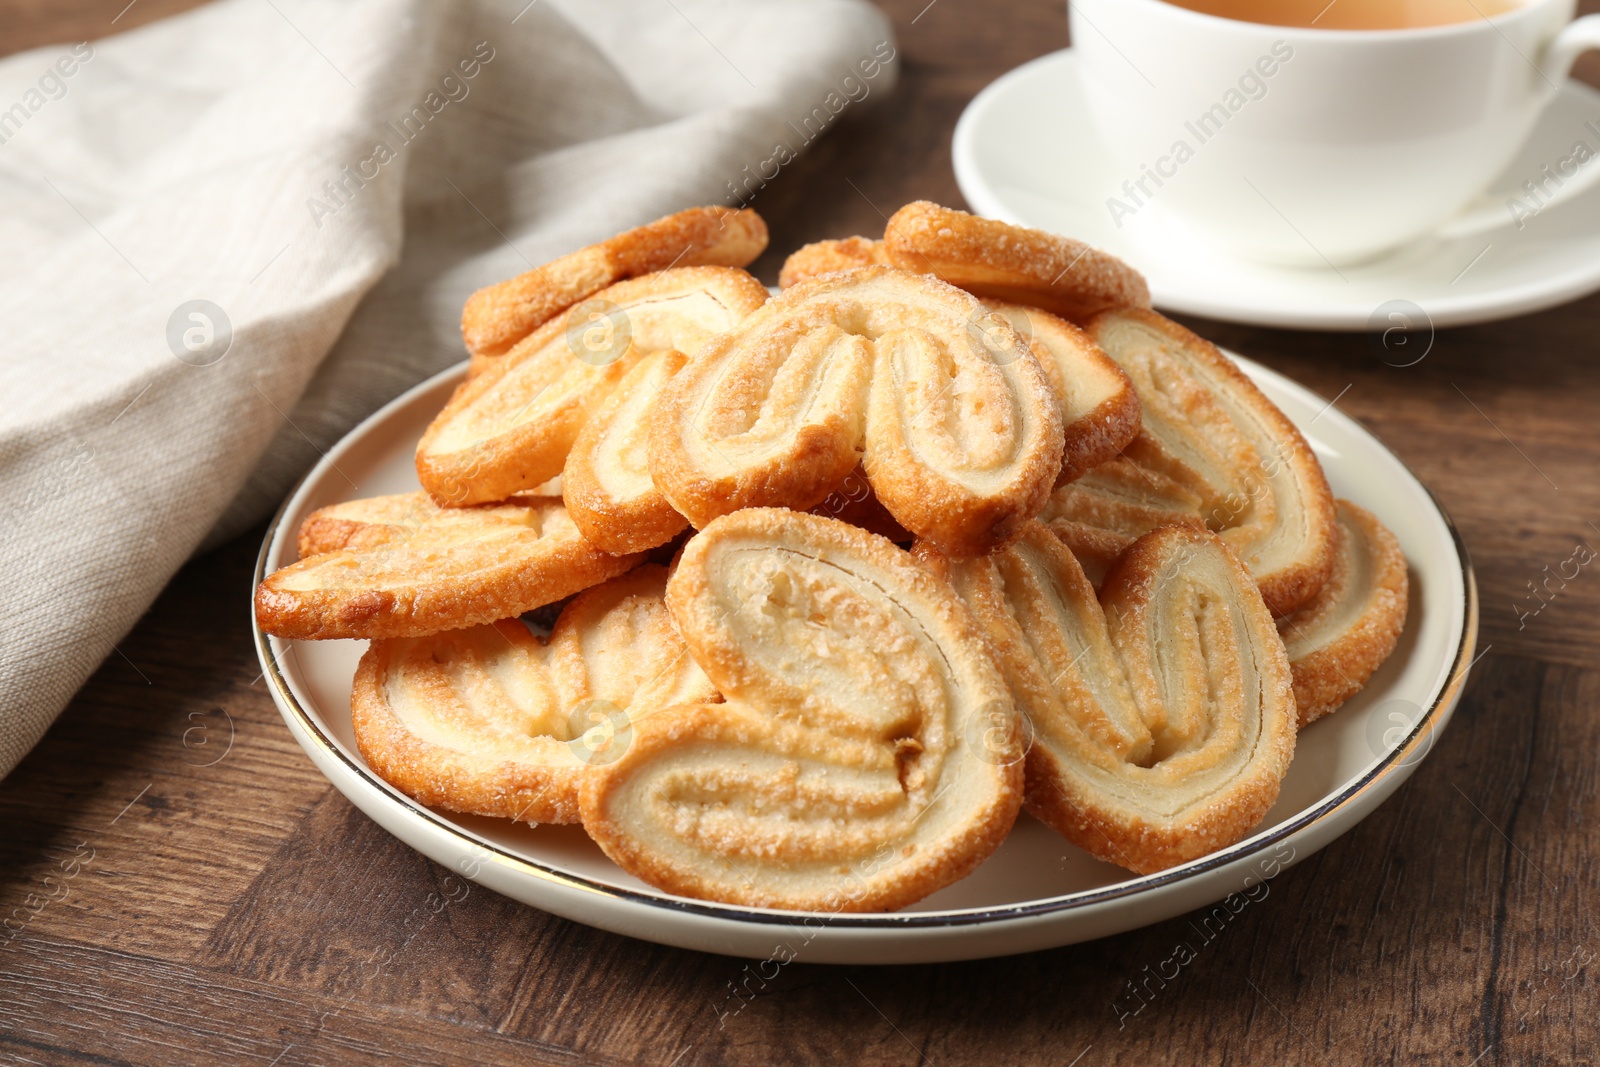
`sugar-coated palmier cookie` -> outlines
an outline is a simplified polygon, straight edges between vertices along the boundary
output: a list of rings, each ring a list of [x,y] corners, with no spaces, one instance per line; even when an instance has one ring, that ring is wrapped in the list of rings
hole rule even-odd
[[[1339,537],[1332,574],[1314,599],[1277,623],[1291,662],[1299,722],[1302,727],[1336,709],[1361,689],[1393,651],[1403,630],[1408,608],[1409,581],[1406,561],[1397,538],[1370,513],[1346,500],[1337,501]]]
[[[980,554],[1003,542],[1042,506],[1060,470],[1063,438],[1059,407],[1032,347],[1007,323],[968,294],[931,278],[881,266],[822,276],[787,290],[731,330],[711,341],[666,385],[650,418],[649,462],[654,484],[697,528],[728,512],[759,505],[809,509],[824,501],[860,465],[877,498],[905,528],[955,554]]]
[[[430,523],[451,522],[477,523],[483,521],[483,513],[478,511],[446,512],[433,503],[425,493],[412,492],[345,501],[316,510],[303,521],[297,534],[298,555],[301,559],[341,549],[372,547],[408,536],[419,528]]]
[[[558,498],[524,497],[493,506],[441,509],[420,492],[339,505],[316,512],[301,529],[301,544],[324,550],[272,573],[257,588],[254,611],[261,629],[280,638],[304,639],[410,637],[493,622],[557,601],[632,569],[644,556],[607,554],[585,540]]]
[[[570,707],[589,700],[604,700],[633,710],[635,720],[663,707],[721,699],[692,658],[664,601],[670,569],[658,564],[645,564],[626,574],[581,593],[564,607],[551,632],[546,652],[551,677]],[[620,750],[607,753],[613,759]]]
[[[823,274],[873,265],[891,265],[883,241],[858,236],[841,239],[825,240],[808,244],[788,256],[779,273],[779,288],[787,289],[798,283]]]
[[[467,349],[481,366],[485,359],[502,355],[534,330],[573,305],[622,280],[678,266],[744,267],[755,260],[767,246],[768,229],[756,211],[721,207],[695,207],[665,217],[564,256],[518,276],[475,292],[465,303],[461,328]]]
[[[1128,377],[1079,329],[1063,319],[1040,309],[986,298],[985,303],[1035,345],[1035,351],[1062,404],[1066,440],[1058,484],[1065,484],[1118,455],[1138,432],[1140,411],[1137,395]],[[805,246],[786,261],[779,281],[783,289],[832,271],[888,262],[883,243],[857,237]],[[922,273],[927,271],[902,263],[894,265]]]
[[[1090,854],[1140,873],[1155,872],[1202,856],[1244,838],[1271,809],[1293,754],[1297,722],[1289,664],[1275,624],[1252,580],[1226,544],[1207,531],[1168,526],[1140,538],[1117,560],[1098,596],[1069,550],[1042,524],[1032,523],[1013,544],[984,559],[947,560],[920,544],[916,552],[946,576],[983,625],[1021,713],[1029,717],[1035,736],[1026,757],[1028,810]]]
[[[964,876],[996,848],[1017,816],[1023,783],[1020,738],[1010,697],[970,614],[932,573],[890,542],[842,522],[778,509],[748,509],[717,519],[688,543],[668,587],[667,602],[692,653],[726,702],[661,711],[636,724],[632,744],[620,758],[585,777],[580,794],[583,825],[608,856],[633,875],[673,893],[752,906],[834,911],[873,911],[899,909]]]
[[[671,351],[649,355],[635,366],[585,426],[568,457],[563,473],[564,499],[570,515],[588,540],[608,552],[640,551],[668,543],[689,525],[654,486],[647,464],[647,417],[666,381],[688,361],[682,353]],[[859,468],[811,512],[842,520],[903,543],[913,539],[873,495],[864,471]]]
[[[1326,580],[1332,567],[1336,535],[1333,499],[1321,467],[1305,438],[1281,411],[1215,346],[1150,310],[1124,309],[1096,315],[1085,331],[1132,379],[1142,406],[1142,429],[1123,454],[1129,462],[1097,476],[1101,487],[1114,478],[1126,479],[1126,494],[1133,497],[1169,496],[1161,486],[1174,483],[1199,498],[1199,519],[1231,545],[1255,577],[1272,613],[1281,617],[1310,600]],[[1048,522],[1093,526],[1094,516],[1076,510],[1084,495],[1069,486],[1059,490],[1043,514]],[[1184,509],[1152,525],[1192,522],[1195,515]],[[1141,532],[1126,514],[1124,524],[1134,536]]]
[[[1133,440],[1141,428],[1141,407],[1132,380],[1082,330],[1061,318],[1036,308],[990,301],[987,305],[1031,341],[1061,406],[1064,431],[1063,461],[1056,485],[1067,484],[1118,456]]]
[[[579,782],[588,769],[613,759],[630,744],[635,716],[676,704],[715,700],[715,691],[689,655],[663,602],[667,568],[649,564],[580,594],[563,610],[546,645],[515,619],[422,637],[374,640],[360,661],[351,695],[355,742],[369,765],[390,784],[423,803],[448,810],[541,823],[577,823]]]
[[[665,384],[689,359],[680,351],[654,352],[636,363],[580,431],[562,471],[563,498],[574,521],[590,541],[609,552],[639,551],[665,544],[687,527],[689,521],[677,512],[654,485],[648,467],[647,444],[648,415]]]
[[[461,505],[496,501],[532,489],[560,472],[583,426],[639,360],[651,352],[674,350],[691,354],[711,337],[733,327],[767,300],[767,289],[742,270],[723,267],[676,268],[619,283],[600,292],[568,316],[548,322],[491,365],[462,383],[424,434],[416,450],[417,470],[422,486],[442,505]]]
[[[1145,468],[1125,457],[1120,457],[1089,471],[1071,484],[1057,489],[1040,517],[1072,551],[1096,587],[1121,552],[1141,536],[1161,526],[1176,525],[1205,529],[1203,498],[1172,479]]]
[[[1078,323],[1104,309],[1150,306],[1149,288],[1141,274],[1116,257],[1071,238],[976,216],[925,201],[917,201],[903,207],[888,220],[884,237],[884,252],[891,264],[902,269],[931,273],[984,299],[1036,307]]]

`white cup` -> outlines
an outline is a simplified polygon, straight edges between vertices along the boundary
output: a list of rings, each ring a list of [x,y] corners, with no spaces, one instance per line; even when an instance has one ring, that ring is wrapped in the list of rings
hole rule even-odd
[[[1517,222],[1516,203],[1481,201],[1480,196],[1508,166],[1582,51],[1600,45],[1600,14],[1572,22],[1577,0],[1529,0],[1501,15],[1436,27],[1390,30],[1331,30],[1267,25],[1208,16],[1158,0],[1068,0],[1072,37],[1089,112],[1101,137],[1127,171],[1122,187],[1107,190],[1107,210],[1120,227],[1147,211],[1236,256],[1288,265],[1341,265],[1369,259],[1429,233],[1462,234]],[[1600,177],[1600,163],[1575,148],[1580,141],[1600,156],[1600,123],[1570,132],[1575,151],[1531,175],[1527,196],[1541,210],[1575,194]]]

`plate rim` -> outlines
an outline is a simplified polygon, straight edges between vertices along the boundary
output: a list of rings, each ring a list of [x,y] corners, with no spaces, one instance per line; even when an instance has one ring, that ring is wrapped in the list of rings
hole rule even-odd
[[[833,929],[874,931],[964,928],[1058,915],[1161,891],[1198,879],[1268,849],[1329,820],[1364,793],[1399,775],[1402,783],[1422,760],[1412,763],[1408,756],[1425,743],[1424,757],[1455,706],[1477,659],[1471,657],[1477,643],[1479,604],[1475,575],[1468,550],[1452,518],[1430,489],[1383,440],[1353,417],[1345,414],[1376,442],[1426,495],[1450,535],[1462,576],[1462,630],[1446,679],[1403,742],[1336,794],[1274,827],[1182,865],[1101,888],[1009,905],[924,912],[839,913],[748,907],[610,885],[528,859],[477,835],[401,792],[345,752],[301,703],[280,669],[269,639],[250,610],[250,624],[258,658],[277,704],[298,743],[308,739],[368,789],[462,846],[491,854],[495,860],[537,880],[626,906],[657,908],[719,922],[792,926],[795,922],[825,916]],[[252,573],[252,591],[265,578],[266,562],[288,512],[312,476],[320,472],[342,445],[361,436],[419,395],[467,372],[467,360],[434,374],[396,397],[353,427],[295,482],[269,522]],[[1290,377],[1224,348],[1230,359],[1317,395]]]
[[[1224,321],[1291,329],[1365,333],[1372,309],[1315,301],[1307,296],[1295,297],[1293,303],[1263,305],[1247,299],[1197,298],[1189,287],[1174,288],[1159,275],[1149,277],[1154,303],[1161,309]],[[1433,326],[1440,329],[1494,322],[1558,307],[1600,291],[1600,259],[1597,255],[1588,269],[1582,267],[1498,288],[1487,294],[1470,292],[1436,301],[1431,307],[1419,301]],[[1036,225],[1009,208],[990,181],[979,176],[973,142],[981,108],[992,107],[998,94],[1012,83],[1044,69],[1076,62],[1075,50],[1070,45],[1022,63],[985,85],[967,104],[958,119],[951,139],[951,160],[958,187],[975,212],[1025,226]],[[1600,106],[1600,90],[1569,76],[1561,83],[1560,94],[1577,96],[1589,105]],[[1272,265],[1233,260],[1251,266],[1270,269]],[[1581,195],[1600,195],[1598,189]],[[1593,243],[1600,249],[1600,236]]]

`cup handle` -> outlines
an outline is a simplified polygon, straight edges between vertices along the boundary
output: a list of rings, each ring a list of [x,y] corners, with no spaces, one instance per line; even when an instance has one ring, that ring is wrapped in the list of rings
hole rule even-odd
[[[1546,100],[1554,99],[1577,57],[1587,50],[1600,48],[1600,15],[1589,15],[1569,23],[1549,45],[1537,66],[1539,76],[1547,85]],[[1481,233],[1516,223],[1520,229],[1523,222],[1506,205],[1481,197],[1438,230],[1439,236],[1449,239]],[[1588,191],[1600,182],[1600,160],[1595,160],[1537,203],[1538,213]]]
[[[1548,95],[1554,97],[1560,85],[1569,75],[1574,62],[1580,54],[1590,49],[1600,48],[1600,15],[1589,15],[1568,23],[1547,48],[1538,65],[1539,71],[1548,88]]]

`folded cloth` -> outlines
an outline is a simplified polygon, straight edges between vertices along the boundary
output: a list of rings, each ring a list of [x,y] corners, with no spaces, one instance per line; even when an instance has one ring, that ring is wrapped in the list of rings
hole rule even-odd
[[[112,39],[33,51],[0,61],[0,311],[8,325],[0,347],[0,707],[0,775],[10,770],[195,549],[237,534],[268,513],[300,474],[361,417],[419,380],[462,359],[460,307],[471,291],[626,228],[697,203],[744,203],[844,110],[893,85],[895,49],[886,19],[862,0],[642,0],[354,0],[225,0]]]

